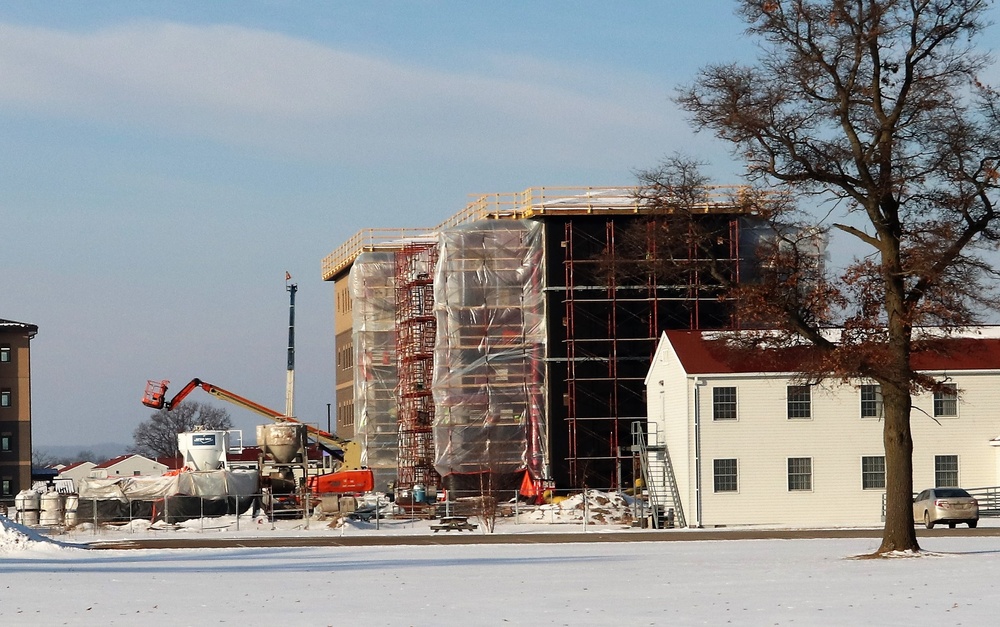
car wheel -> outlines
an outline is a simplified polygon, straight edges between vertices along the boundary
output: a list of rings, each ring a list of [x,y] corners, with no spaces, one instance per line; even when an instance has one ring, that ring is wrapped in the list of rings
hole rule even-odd
[[[930,520],[929,512],[925,511],[924,514],[924,523],[926,528],[928,529],[932,529],[934,528],[934,524],[935,523]]]
[[[968,523],[969,528],[972,529],[976,528],[978,523],[978,520],[970,520]]]

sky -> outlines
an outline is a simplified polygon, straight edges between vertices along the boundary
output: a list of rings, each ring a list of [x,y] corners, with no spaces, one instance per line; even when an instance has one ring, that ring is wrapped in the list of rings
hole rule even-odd
[[[0,570],[6,582],[0,591],[0,619],[9,624],[133,625],[145,623],[195,625],[234,623],[333,625],[345,622],[368,625],[837,625],[988,625],[995,619],[995,583],[1000,566],[995,537],[959,537],[943,533],[921,539],[922,556],[881,559],[850,559],[876,550],[879,539],[724,540],[596,543],[253,548],[237,547],[203,549],[91,550],[61,546],[0,517]],[[85,536],[58,536],[76,545],[94,540]],[[250,529],[243,536],[287,535]],[[126,535],[100,536],[98,541],[128,539]],[[430,533],[407,527],[406,533]]]
[[[739,183],[740,168],[723,145],[707,134],[694,134],[670,97],[705,64],[747,59],[755,52],[729,2],[579,1],[476,3],[457,1],[363,2],[215,1],[53,3],[33,0],[0,4],[0,218],[5,238],[0,250],[0,318],[37,324],[40,332],[32,342],[32,411],[34,447],[130,443],[133,429],[151,413],[139,403],[147,379],[170,379],[175,390],[195,376],[279,410],[284,410],[288,309],[285,272],[296,282],[296,415],[303,421],[324,425],[334,396],[333,287],[321,280],[321,260],[361,228],[431,227],[462,209],[472,196],[544,186],[633,185],[636,172],[677,151],[704,160],[718,183]],[[259,417],[227,405],[236,425],[251,442]],[[995,28],[982,41],[1000,42]]]

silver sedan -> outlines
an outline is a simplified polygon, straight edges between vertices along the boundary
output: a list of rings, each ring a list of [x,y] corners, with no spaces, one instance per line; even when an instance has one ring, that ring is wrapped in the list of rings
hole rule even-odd
[[[958,523],[967,523],[970,528],[974,528],[978,525],[979,514],[978,501],[962,488],[940,487],[922,491],[914,500],[913,508],[914,520],[918,522],[922,521],[927,529],[932,529],[936,523],[947,523],[951,529]]]

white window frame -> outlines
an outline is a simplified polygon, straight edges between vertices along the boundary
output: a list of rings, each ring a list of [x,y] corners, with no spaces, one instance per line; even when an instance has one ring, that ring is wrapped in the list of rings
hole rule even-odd
[[[811,392],[812,386],[806,385],[788,385],[786,388],[786,416],[788,420],[808,420],[812,419],[812,403]],[[805,400],[799,398],[793,399],[793,394],[803,392],[805,392]],[[802,412],[803,407],[805,410],[805,415],[794,415]],[[795,409],[793,412],[793,402]]]
[[[884,490],[886,486],[885,479],[885,455],[874,455],[872,456],[861,456],[861,468],[862,490]],[[881,469],[876,468],[872,469],[870,463],[880,464]],[[869,467],[865,466],[868,461]],[[874,482],[870,481],[875,478]]]
[[[955,454],[948,454],[944,455],[935,455],[934,460],[934,487],[960,487],[960,462],[959,455]],[[943,462],[952,460],[950,459],[954,459],[954,469],[948,468],[942,469]],[[953,472],[954,478],[954,483],[945,483],[940,480],[944,477],[948,478]]]
[[[860,403],[860,417],[863,419],[881,419],[883,415],[883,399],[881,391],[881,386],[877,384],[862,384],[859,389]],[[866,391],[873,397],[865,399]]]
[[[722,494],[739,492],[739,463],[737,458],[719,458],[713,460],[713,492]],[[732,462],[732,473],[720,474],[719,462]],[[727,482],[727,489],[720,489],[720,479]],[[728,482],[731,477],[733,488],[728,490]]]
[[[809,492],[813,491],[813,482],[814,470],[811,457],[789,457],[786,461],[786,468],[787,490],[790,492]],[[803,461],[808,462],[808,472],[804,473],[800,471],[793,473],[792,462],[801,462]],[[808,487],[793,487],[793,477],[798,478],[807,477]]]
[[[953,391],[947,394],[942,391],[936,390],[933,394],[933,416],[936,418],[949,418],[958,417],[958,389],[956,384],[952,383],[946,383],[941,386],[949,388]]]
[[[738,420],[738,399],[736,386],[721,386],[712,388],[713,421],[731,421]],[[724,391],[728,394],[731,389],[732,395],[732,400],[720,400],[718,395]],[[727,414],[731,407],[731,416],[726,415],[720,418],[720,409],[726,410]]]

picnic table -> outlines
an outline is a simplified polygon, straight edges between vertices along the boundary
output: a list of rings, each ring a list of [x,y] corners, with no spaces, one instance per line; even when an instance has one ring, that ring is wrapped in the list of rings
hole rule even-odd
[[[446,516],[440,518],[438,524],[432,524],[430,528],[436,533],[440,530],[448,531],[453,530],[461,531],[466,530],[473,531],[479,526],[468,522],[468,517],[464,516]]]

